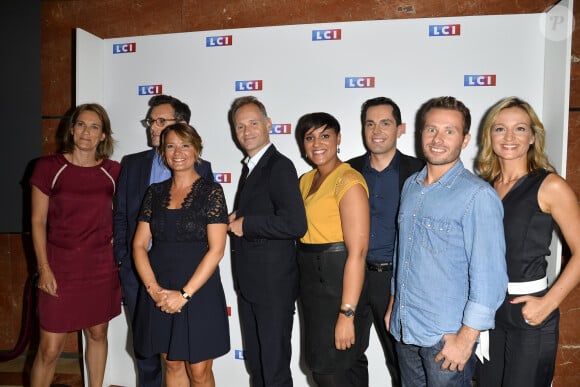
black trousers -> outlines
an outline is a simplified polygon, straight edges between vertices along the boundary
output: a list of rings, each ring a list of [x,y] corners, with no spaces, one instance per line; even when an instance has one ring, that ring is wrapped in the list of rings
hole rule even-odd
[[[252,387],[292,387],[293,384],[290,367],[292,349],[291,344],[291,339],[295,308],[294,303],[290,304],[264,305],[249,302],[241,296],[238,296],[238,300],[244,346],[244,353],[246,366],[250,374]]]
[[[303,320],[302,333],[305,344],[305,359],[308,366],[313,371],[313,377],[319,387],[368,387],[368,375],[367,362],[364,353],[368,345],[368,336],[361,328],[366,325],[362,322],[370,319],[368,308],[359,302],[366,299],[366,285],[362,291],[354,318],[355,334],[355,344],[347,350],[337,350],[335,346],[335,328],[342,300],[342,289],[344,268],[347,256],[346,250],[325,252],[305,251],[298,247],[298,260],[300,272],[300,293],[299,298]]]
[[[525,323],[521,311],[524,304],[512,304],[508,301],[516,296],[508,295],[496,314],[496,328],[490,331],[490,361],[486,361],[482,364],[478,362],[478,368],[476,372],[478,387],[550,387],[553,379],[558,341],[559,312],[557,308],[541,325],[533,327]],[[544,295],[545,291],[539,294],[533,294],[539,296]]]
[[[386,329],[384,317],[387,310],[390,296],[390,289],[392,274],[392,270],[390,269],[381,272],[366,270],[367,296],[367,304],[371,311],[372,317],[366,321],[367,326],[363,327],[369,336],[371,327],[374,322],[375,329],[383,350],[387,367],[390,374],[392,387],[401,387],[400,373],[395,346],[395,339]]]

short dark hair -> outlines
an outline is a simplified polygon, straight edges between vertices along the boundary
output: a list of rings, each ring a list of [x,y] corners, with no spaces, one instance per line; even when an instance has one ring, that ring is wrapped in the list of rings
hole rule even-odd
[[[189,123],[191,116],[191,111],[188,105],[176,98],[169,95],[160,94],[162,95],[156,95],[150,98],[148,105],[149,107],[145,118],[149,118],[152,111],[154,107],[165,104],[169,104],[174,109],[175,113],[174,118],[178,121],[184,121],[187,123]]]
[[[321,112],[307,113],[298,119],[295,130],[295,138],[300,149],[301,155],[305,156],[304,139],[308,131],[313,128],[319,128],[326,125],[326,127],[334,130],[337,134],[340,133],[340,125],[337,119],[329,113]]]
[[[310,129],[315,128],[319,128],[323,126],[333,129],[337,134],[340,133],[340,125],[338,121],[335,117],[328,113],[322,112],[315,112],[313,113],[306,114],[299,118],[295,130],[297,139],[303,141],[306,134]]]
[[[463,115],[463,136],[469,133],[471,122],[470,111],[462,102],[451,96],[441,96],[429,100],[422,105],[417,116],[419,121],[418,129],[422,132],[424,128],[426,115],[431,109],[444,109],[457,111]]]
[[[402,124],[401,112],[399,107],[392,99],[385,97],[377,97],[368,100],[363,103],[361,109],[361,116],[360,114],[361,125],[364,130],[365,126],[366,118],[367,111],[370,107],[384,105],[392,106],[393,116],[395,119],[396,127]]]

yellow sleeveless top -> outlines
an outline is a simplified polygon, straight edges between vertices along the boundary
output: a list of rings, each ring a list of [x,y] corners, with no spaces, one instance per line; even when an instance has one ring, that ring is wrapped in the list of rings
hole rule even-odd
[[[340,216],[339,205],[340,201],[346,192],[352,187],[357,184],[362,185],[366,192],[368,198],[368,189],[364,177],[347,163],[342,163],[324,180],[318,191],[309,196],[307,196],[312,185],[316,169],[311,170],[302,176],[300,180],[300,189],[305,206],[307,219],[308,229],[306,233],[300,240],[302,243],[311,244],[317,244],[339,242],[344,241]]]

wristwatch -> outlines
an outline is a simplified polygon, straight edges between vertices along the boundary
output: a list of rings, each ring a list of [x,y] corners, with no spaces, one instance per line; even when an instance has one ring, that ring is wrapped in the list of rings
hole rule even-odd
[[[349,318],[354,316],[355,315],[355,311],[351,308],[346,308],[348,309],[340,309],[340,313],[344,315]]]
[[[180,292],[181,294],[184,299],[189,300],[191,299],[191,295],[190,295],[183,290],[185,289],[181,289]]]

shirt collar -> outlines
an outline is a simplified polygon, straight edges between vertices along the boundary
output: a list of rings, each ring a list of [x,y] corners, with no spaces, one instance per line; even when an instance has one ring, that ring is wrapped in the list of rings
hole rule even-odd
[[[245,158],[244,162],[248,167],[248,174],[250,174],[254,168],[258,163],[264,154],[269,148],[272,144],[273,143],[268,143],[257,153],[254,156]]]
[[[398,171],[399,163],[399,152],[397,149],[396,152],[388,166],[383,170],[382,171],[378,171],[371,166],[370,158],[372,153],[368,152],[367,153],[365,158],[365,162],[363,167],[363,171],[368,172],[374,171],[375,172],[382,173],[380,172],[385,172],[392,169],[397,169]]]
[[[456,179],[461,173],[464,169],[463,163],[460,158],[446,173],[433,184],[439,184],[447,188],[451,188]],[[415,182],[422,185],[425,180],[427,173],[427,166],[426,166],[416,175]]]

